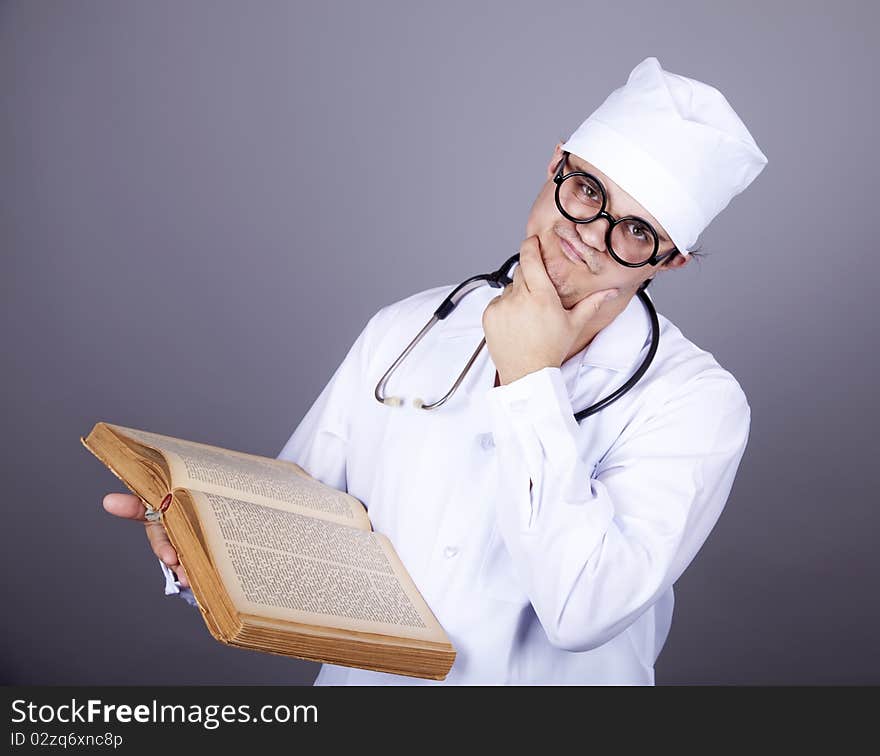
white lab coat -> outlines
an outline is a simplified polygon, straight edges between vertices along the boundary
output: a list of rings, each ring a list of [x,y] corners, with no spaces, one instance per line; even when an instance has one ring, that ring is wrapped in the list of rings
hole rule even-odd
[[[385,394],[405,396],[403,407],[382,406],[373,396],[377,381],[454,287],[446,284],[381,308],[371,319],[278,456],[294,461],[323,482],[352,494],[366,505],[374,530],[386,534],[458,652],[445,682],[323,664],[314,684],[654,684],[654,665],[669,632],[674,600],[672,586],[697,553],[722,512],[748,439],[751,409],[737,380],[661,315],[660,347],[650,368],[635,387],[615,403],[578,424],[572,415],[618,388],[641,363],[650,340],[650,321],[637,297],[586,348],[557,368],[545,368],[504,386],[493,386],[496,368],[486,347],[453,397],[435,411],[413,408],[416,396],[430,402],[446,393],[482,337],[482,311],[499,290],[486,287],[469,294],[447,320],[436,324],[391,377]],[[177,585],[165,566],[167,592],[177,592]]]

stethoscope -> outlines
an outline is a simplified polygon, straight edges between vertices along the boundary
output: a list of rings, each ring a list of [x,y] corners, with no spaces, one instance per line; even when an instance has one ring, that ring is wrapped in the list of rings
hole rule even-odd
[[[446,319],[466,295],[485,284],[495,288],[502,288],[512,283],[510,272],[514,264],[518,264],[519,257],[518,253],[509,258],[499,269],[491,273],[476,275],[459,284],[443,301],[426,324],[388,369],[379,381],[374,392],[375,397],[380,403],[391,406],[401,406],[404,399],[394,396],[384,397],[385,386],[390,376],[430,329],[439,321]],[[656,310],[643,286],[636,292],[650,316],[652,330],[650,347],[643,362],[627,382],[606,397],[575,414],[575,420],[579,422],[583,419],[602,410],[621,397],[635,385],[648,369],[656,353],[659,343],[659,323]],[[420,397],[412,401],[415,407],[428,410],[440,407],[455,393],[487,342],[484,337],[449,391],[440,399],[427,405]]]

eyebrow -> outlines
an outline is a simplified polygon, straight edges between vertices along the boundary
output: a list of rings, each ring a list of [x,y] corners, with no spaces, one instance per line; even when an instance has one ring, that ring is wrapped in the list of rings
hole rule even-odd
[[[572,160],[572,156],[570,152],[566,160],[567,166],[571,169],[588,173],[592,172],[585,167],[576,165]],[[670,242],[673,241],[661,232],[658,231],[659,240],[662,242]],[[621,217],[619,214],[615,217]],[[608,191],[606,186],[606,192]]]

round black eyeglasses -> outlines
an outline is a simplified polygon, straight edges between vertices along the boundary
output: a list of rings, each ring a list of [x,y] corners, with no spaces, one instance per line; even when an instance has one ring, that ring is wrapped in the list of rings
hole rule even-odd
[[[575,223],[589,223],[604,217],[609,223],[605,238],[606,247],[611,255],[618,263],[627,267],[639,267],[649,264],[653,266],[678,252],[676,247],[658,257],[659,238],[651,223],[637,216],[630,215],[615,219],[606,211],[607,193],[603,184],[596,176],[582,171],[575,171],[562,175],[569,153],[565,152],[554,177],[556,206],[562,215]]]

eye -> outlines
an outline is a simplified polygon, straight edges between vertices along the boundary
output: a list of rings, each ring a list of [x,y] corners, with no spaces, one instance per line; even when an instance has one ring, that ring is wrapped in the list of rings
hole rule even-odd
[[[577,198],[594,206],[602,203],[602,194],[599,188],[593,181],[581,176],[576,178],[577,184]]]
[[[650,239],[650,233],[647,228],[640,224],[636,223],[628,223],[628,230],[629,234],[640,241],[644,241]]]

